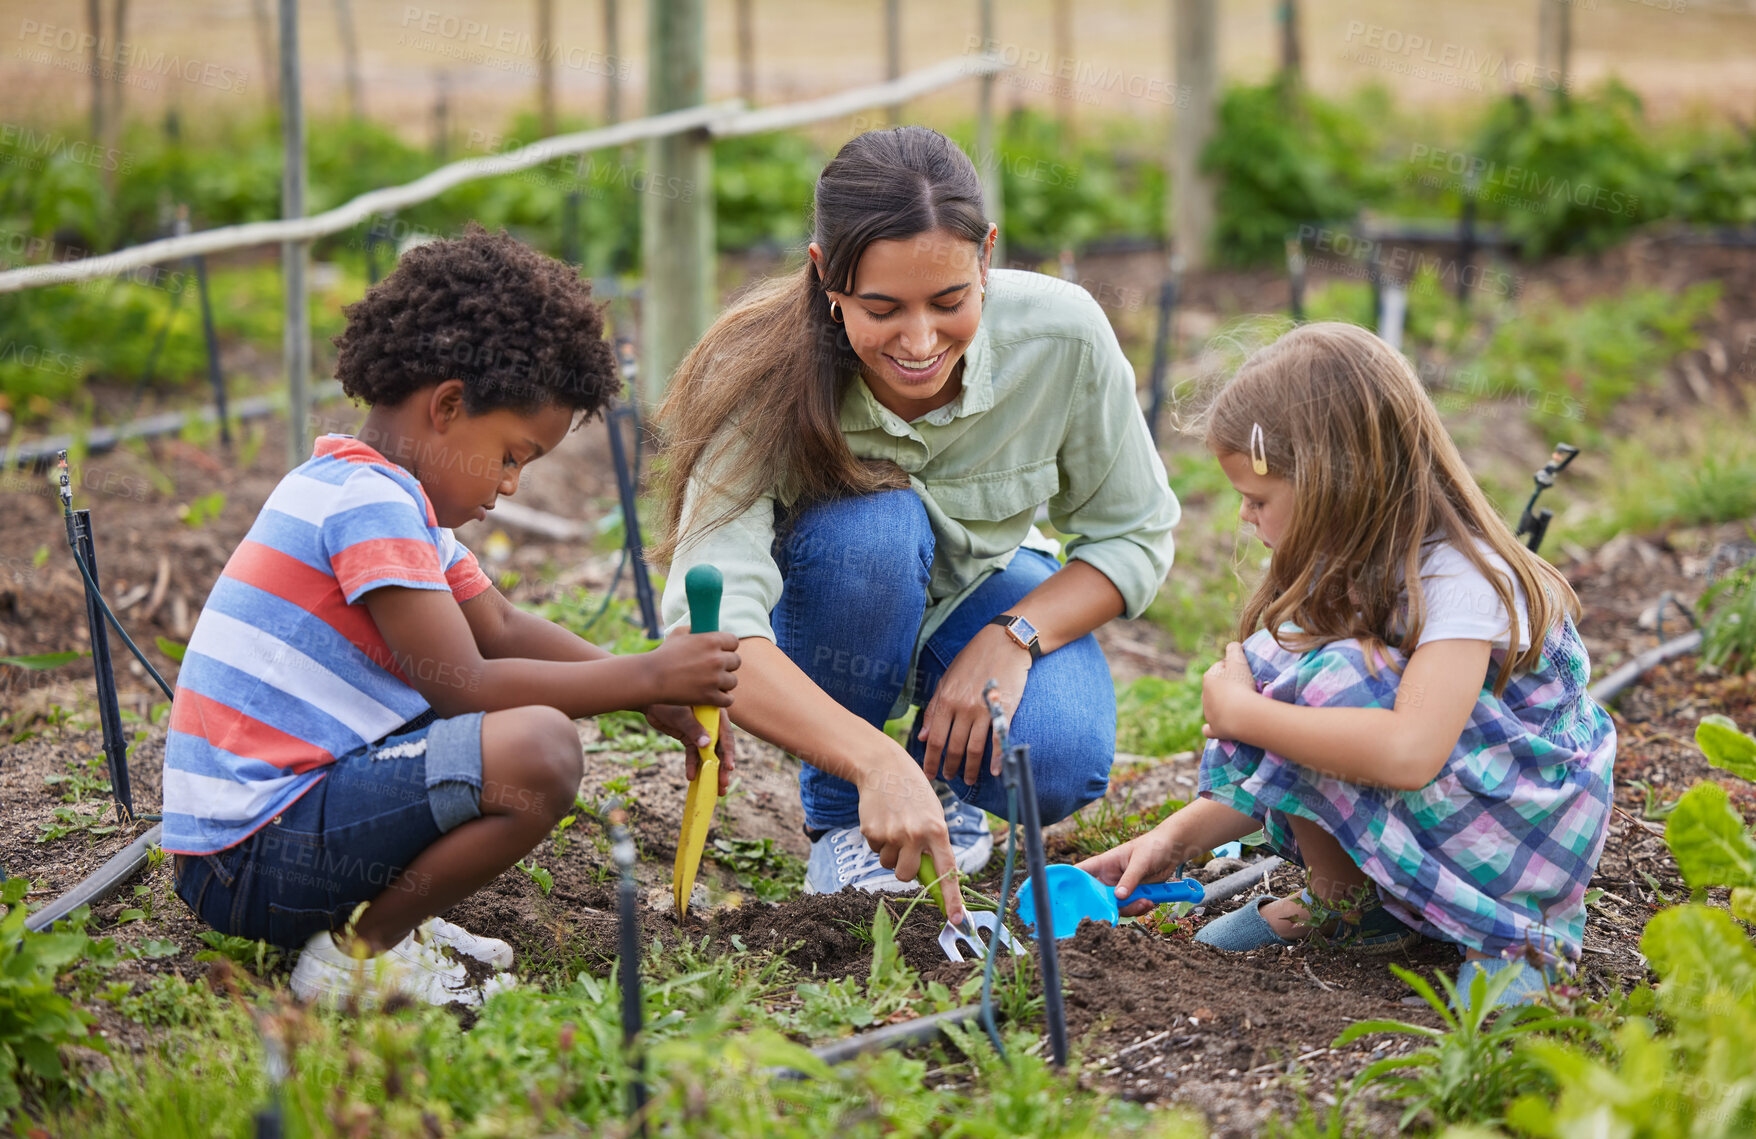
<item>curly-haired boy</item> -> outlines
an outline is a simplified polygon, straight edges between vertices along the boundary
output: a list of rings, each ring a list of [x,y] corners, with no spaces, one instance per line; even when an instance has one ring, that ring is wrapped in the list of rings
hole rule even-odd
[[[573,719],[616,709],[643,709],[654,725],[684,741],[691,774],[708,739],[686,705],[730,706],[737,642],[723,632],[676,636],[651,653],[619,658],[507,602],[451,533],[516,491],[522,469],[560,444],[580,412],[588,419],[614,397],[619,381],[588,286],[573,270],[507,237],[473,227],[463,236],[410,250],[393,273],[347,310],[336,370],[345,390],[370,406],[358,436],[328,435],[276,488],[210,594],[187,649],[172,710],[164,768],[164,849],[176,853],[177,893],[217,931],[303,949],[291,983],[302,998],[394,992],[435,1003],[477,1003],[504,978],[475,986],[457,955],[508,968],[513,950],[434,917],[496,877],[538,844],[576,800],[583,758]],[[722,741],[722,792],[734,757]]]

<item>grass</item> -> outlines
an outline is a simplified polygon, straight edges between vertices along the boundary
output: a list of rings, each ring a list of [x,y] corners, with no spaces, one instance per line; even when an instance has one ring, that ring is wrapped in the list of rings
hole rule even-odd
[[[1623,532],[1647,534],[1676,528],[1724,522],[1756,515],[1756,412],[1739,416],[1721,412],[1701,414],[1700,418],[1671,420],[1662,435],[1656,432],[1609,441],[1608,454],[1582,466],[1596,474],[1588,490],[1573,493],[1574,505],[1558,509],[1549,539],[1563,538],[1590,547]]]
[[[119,1051],[111,1064],[87,1069],[30,1113],[57,1136],[199,1136],[249,1133],[259,1110],[277,1109],[287,1134],[408,1136],[469,1135],[628,1134],[626,1106],[632,1071],[623,1048],[617,984],[583,971],[493,997],[468,1027],[446,1010],[423,1006],[354,1015],[306,1009],[226,961],[212,974],[217,991],[173,977],[98,998],[154,1031],[140,1053]],[[803,977],[781,957],[708,942],[652,943],[643,964],[643,1035],[650,1097],[646,1122],[655,1134],[938,1135],[950,1119],[959,1135],[1200,1136],[1201,1127],[1179,1112],[1156,1112],[1080,1089],[1077,1069],[1058,1074],[1030,1051],[1037,1033],[1022,1025],[1008,1031],[1008,1058],[1002,1062],[978,1031],[912,1054],[885,1052],[831,1069],[799,1042],[847,1033],[851,1026],[951,1008],[973,996],[920,980],[895,951],[895,919],[881,906],[873,923],[874,962],[866,976],[828,982]],[[1001,1010],[1015,1019],[1041,1011],[1029,965],[1016,960],[995,979]],[[806,1080],[778,1078],[783,1069],[805,1074]]]

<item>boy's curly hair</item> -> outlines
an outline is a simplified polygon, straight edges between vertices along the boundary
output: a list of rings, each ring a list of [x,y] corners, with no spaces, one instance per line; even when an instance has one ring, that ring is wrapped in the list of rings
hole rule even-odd
[[[371,405],[395,405],[425,386],[453,378],[464,381],[464,408],[472,416],[504,407],[524,412],[556,404],[585,412],[588,419],[616,396],[622,384],[611,347],[603,338],[603,315],[590,296],[590,285],[571,266],[533,250],[502,231],[494,235],[472,222],[460,237],[430,242],[405,252],[394,271],[346,309],[347,327],[334,341],[339,353],[335,372],[346,393]]]

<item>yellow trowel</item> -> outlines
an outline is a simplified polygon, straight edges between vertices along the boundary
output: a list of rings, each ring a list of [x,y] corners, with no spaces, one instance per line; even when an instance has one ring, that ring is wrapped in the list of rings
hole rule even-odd
[[[697,772],[688,789],[674,867],[673,891],[679,918],[685,917],[717,798],[720,762],[716,751],[721,709],[713,705],[694,706],[694,714],[708,734],[710,744],[701,750]],[[691,633],[716,632],[719,628],[719,613],[723,584],[722,573],[712,565],[696,565],[685,576],[685,590],[690,613]]]

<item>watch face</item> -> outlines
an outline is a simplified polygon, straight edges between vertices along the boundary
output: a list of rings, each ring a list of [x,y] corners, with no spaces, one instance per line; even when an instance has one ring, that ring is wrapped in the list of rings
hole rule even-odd
[[[1008,628],[1013,637],[1022,645],[1028,646],[1037,640],[1038,632],[1028,620],[1021,616],[1015,616]]]

